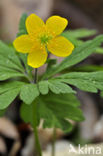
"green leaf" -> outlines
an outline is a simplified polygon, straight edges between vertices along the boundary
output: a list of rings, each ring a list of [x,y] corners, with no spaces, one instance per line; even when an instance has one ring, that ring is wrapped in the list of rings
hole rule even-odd
[[[28,105],[24,103],[21,105],[20,112],[21,118],[23,119],[25,123],[30,123],[33,127],[34,123],[34,113],[33,115],[34,111],[34,103],[30,104],[32,105]],[[39,122],[39,121],[38,120],[38,122]]]
[[[0,42],[0,66],[3,66],[8,68],[13,69],[20,71],[24,71],[23,66],[22,66],[20,61],[17,55],[16,54],[15,50],[11,47],[8,46],[1,41]]]
[[[7,108],[13,101],[19,93],[20,92],[20,88],[15,88],[17,89],[10,90],[6,92],[4,92],[4,93],[0,95],[0,110]]]
[[[1,82],[0,85],[0,94],[1,94],[10,90],[12,90],[18,88],[22,88],[20,87],[26,83],[19,81],[9,81],[11,82],[8,82],[4,83],[6,82]]]
[[[86,37],[88,37],[96,34],[97,33],[96,30],[82,29],[78,29],[74,30],[70,30],[68,32],[68,30],[63,32],[62,35],[63,36],[69,40],[73,43],[75,47],[79,46],[84,42],[78,39]]]
[[[38,82],[40,83],[38,84],[40,93],[44,95],[48,93],[49,92],[49,88],[53,93],[57,94],[64,93],[75,93],[74,89],[73,91],[71,87],[64,83],[60,82],[57,80],[47,80],[45,81]]]
[[[24,85],[24,82],[15,81],[15,82],[1,83],[0,88],[0,110],[2,110],[8,107],[16,97],[19,93],[20,91],[21,86]]]
[[[103,54],[103,48],[100,48],[100,47],[96,49],[96,53]]]
[[[17,71],[10,69],[6,69],[8,70],[0,70],[0,81],[6,80],[10,78],[20,77],[24,77],[24,74],[23,74],[19,72],[15,72]]]
[[[16,54],[14,49],[8,46],[1,41],[0,42],[0,79],[1,81],[4,80],[15,77],[22,77],[20,76],[24,77],[24,70],[23,66],[22,66],[20,61],[17,55]]]
[[[48,81],[40,81],[38,85],[40,93],[44,95],[48,93],[49,92]]]
[[[101,72],[92,72],[88,73],[84,72],[73,72],[66,74],[63,75],[56,78],[59,80],[59,81],[67,83],[73,85],[82,90],[90,92],[94,92],[94,93],[98,91],[98,89],[103,90],[103,71],[99,71]]]
[[[25,12],[21,17],[19,25],[19,32],[17,33],[17,37],[23,35],[23,34],[27,34],[27,32],[25,22],[28,16]]]
[[[70,37],[78,39],[78,38],[82,38],[91,36],[96,34],[98,32],[96,30],[92,30],[81,28],[83,29],[79,29],[66,31],[62,33],[64,37],[69,37],[70,35]]]
[[[44,74],[43,78],[48,78],[60,72],[65,69],[70,67],[80,62],[90,55],[91,54],[96,50],[99,45],[100,47],[100,45],[103,41],[103,35],[101,35],[92,40],[88,41],[84,43],[80,46],[74,49],[73,53],[62,61],[61,63],[57,65],[52,67],[51,70],[50,70]]]
[[[73,91],[71,87],[64,83],[60,82],[53,80],[55,81],[51,80],[47,81],[50,83],[48,84],[51,91],[56,94],[65,93],[75,93],[75,91]]]
[[[84,120],[84,118],[80,109],[78,109],[78,107],[80,104],[80,103],[77,99],[73,94],[62,94],[56,95],[50,92],[48,95],[42,96],[40,95],[37,99],[38,104],[37,105],[38,125],[40,120],[40,119],[44,119],[43,127],[46,128],[55,127],[60,128],[66,132],[70,131],[72,130],[72,126],[68,120],[67,122],[67,118],[72,119],[78,121]],[[23,104],[21,108],[21,116],[23,120],[27,123],[31,123],[32,126],[34,124],[33,117],[34,107],[34,103],[33,103],[30,105]]]
[[[72,72],[76,71],[75,72],[79,71],[77,72],[92,72],[99,71],[103,71],[103,66],[95,65],[79,65],[81,66],[73,67],[69,70],[67,69],[63,72],[66,73],[72,71]]]
[[[40,116],[39,118],[45,119],[44,120],[44,128],[48,127],[51,128],[49,127],[54,127],[61,128],[63,130],[65,129],[65,130],[65,131],[69,129],[68,125],[66,121],[66,119],[71,119],[76,121],[80,121],[84,120],[84,118],[81,111],[78,107],[79,103],[77,99],[71,94],[54,94],[50,92],[49,94],[44,96],[40,96],[38,100],[39,100],[38,105],[38,112]],[[62,122],[65,122],[66,125],[62,124]],[[66,129],[65,128],[65,127],[68,128]],[[72,100],[73,97],[73,102]]]
[[[39,95],[39,91],[38,88],[36,84],[28,84],[24,85],[21,89],[20,95],[20,99],[25,103],[27,104],[31,104]]]
[[[25,70],[27,73],[29,77],[29,78],[31,81],[32,83],[33,79],[32,72],[33,68],[28,65],[27,62],[27,58],[28,54],[18,53],[18,55],[20,58],[24,66]]]

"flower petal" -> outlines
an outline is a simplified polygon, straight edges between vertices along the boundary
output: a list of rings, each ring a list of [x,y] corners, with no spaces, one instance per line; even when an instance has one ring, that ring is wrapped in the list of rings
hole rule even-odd
[[[60,57],[64,57],[69,56],[72,52],[74,48],[74,45],[68,40],[64,37],[60,36],[58,37],[57,37],[53,39],[48,43],[48,47],[47,47],[50,52],[55,55]]]
[[[68,23],[67,19],[63,18],[59,16],[54,16],[50,17],[46,22],[46,25],[49,30],[55,35],[58,35],[62,33],[68,24]]]
[[[28,17],[26,20],[26,25],[27,31],[29,34],[34,33],[40,28],[45,25],[44,24],[44,23],[42,19],[38,16],[34,14],[32,14],[29,16]]]
[[[32,40],[31,40],[29,35],[23,35],[19,37],[14,40],[13,44],[15,48],[18,52],[25,53],[26,53],[30,52],[31,48],[32,48],[33,44]]]
[[[38,68],[43,65],[46,61],[47,59],[47,53],[45,49],[39,49],[35,50],[33,52],[29,53],[28,58],[28,65],[32,66],[34,68]]]

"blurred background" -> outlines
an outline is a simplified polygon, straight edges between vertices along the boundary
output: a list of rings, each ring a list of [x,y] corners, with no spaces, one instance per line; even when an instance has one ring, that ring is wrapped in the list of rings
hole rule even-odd
[[[25,12],[29,14],[31,13],[35,13],[41,17],[45,20],[52,15],[59,15],[67,18],[69,22],[68,29],[76,29],[81,28],[96,29],[98,32],[98,34],[103,33],[103,0],[0,0],[0,39],[11,42],[15,38],[18,31],[18,26],[21,15]],[[100,93],[96,94],[86,93],[78,90],[78,98],[80,99],[82,107],[86,120],[80,124],[74,123],[74,127],[73,131],[69,134],[64,135],[62,131],[57,130],[57,136],[58,140],[56,145],[58,150],[62,149],[62,152],[65,152],[65,149],[68,148],[68,145],[71,141],[75,146],[79,144],[85,145],[86,143],[90,143],[95,146],[98,142],[100,144],[103,140],[103,100],[100,95]],[[19,117],[18,113],[19,107],[18,103],[21,103],[16,99],[9,109],[7,113],[5,118],[0,118],[0,155],[8,155],[13,156],[17,155],[26,156],[32,156],[34,144],[32,135],[33,136],[31,128],[27,125],[23,123]],[[43,129],[40,128],[39,132],[42,146],[45,150],[47,146],[52,140],[52,129],[41,130]],[[85,62],[91,64],[99,65],[103,65],[103,55],[98,55],[94,55],[89,57]],[[48,149],[49,151],[49,146]]]

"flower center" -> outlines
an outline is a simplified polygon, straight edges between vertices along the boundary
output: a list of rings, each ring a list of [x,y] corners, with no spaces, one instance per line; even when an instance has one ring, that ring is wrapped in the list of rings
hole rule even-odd
[[[45,34],[40,37],[41,44],[48,44],[49,40],[53,39],[52,38],[52,36]]]

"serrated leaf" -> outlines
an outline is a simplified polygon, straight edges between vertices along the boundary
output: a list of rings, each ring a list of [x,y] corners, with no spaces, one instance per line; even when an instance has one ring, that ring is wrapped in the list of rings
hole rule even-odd
[[[100,45],[103,41],[103,35],[99,35],[101,36],[97,36],[95,39],[88,41],[84,43],[80,46],[74,49],[73,53],[62,61],[61,63],[57,65],[52,67],[51,70],[50,70],[44,74],[43,78],[48,78],[60,72],[65,69],[70,67],[78,63],[83,60],[91,54],[96,50],[99,45],[100,47]]]
[[[39,95],[39,91],[37,85],[35,84],[28,84],[24,85],[21,89],[20,95],[20,99],[27,104],[31,104]]]
[[[73,85],[82,90],[90,92],[95,92],[93,93],[97,92],[98,89],[103,90],[103,71],[98,71],[100,72],[92,72],[88,73],[84,72],[72,72],[68,74],[65,74],[61,76],[57,77],[58,80]]]

